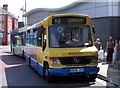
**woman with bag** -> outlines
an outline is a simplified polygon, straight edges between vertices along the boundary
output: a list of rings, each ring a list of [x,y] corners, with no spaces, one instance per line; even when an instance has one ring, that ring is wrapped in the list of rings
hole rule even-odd
[[[116,60],[120,60],[120,40],[115,40],[115,45],[114,49],[113,58],[111,66],[113,67],[116,61]]]

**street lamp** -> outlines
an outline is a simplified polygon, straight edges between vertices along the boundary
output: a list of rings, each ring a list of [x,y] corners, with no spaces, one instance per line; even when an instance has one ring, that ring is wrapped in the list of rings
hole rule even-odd
[[[24,14],[25,10],[23,6],[20,10],[22,11],[22,15]],[[24,23],[24,17],[22,16],[22,20]]]
[[[24,6],[20,9],[22,12],[22,20],[24,23],[24,17],[23,16],[26,12],[26,0],[25,1],[25,9]],[[25,18],[25,26],[26,24],[26,16]]]

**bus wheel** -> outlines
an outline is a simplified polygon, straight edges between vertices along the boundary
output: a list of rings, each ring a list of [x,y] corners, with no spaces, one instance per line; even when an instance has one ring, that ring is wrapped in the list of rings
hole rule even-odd
[[[31,68],[31,58],[29,56],[28,63]]]
[[[24,51],[22,51],[22,56],[24,59]]]
[[[97,74],[91,74],[93,75],[89,75],[89,80],[93,82],[94,82],[97,77]]]
[[[45,64],[44,67],[44,73],[43,73],[45,78],[48,82],[52,82],[52,78],[49,74],[49,69],[48,71],[49,67],[48,64]]]
[[[14,56],[15,54],[15,52],[13,48],[12,52]]]

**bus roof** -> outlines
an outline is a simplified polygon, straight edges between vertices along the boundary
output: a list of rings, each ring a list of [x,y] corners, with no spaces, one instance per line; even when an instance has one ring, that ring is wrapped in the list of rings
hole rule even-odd
[[[13,30],[9,33],[13,35],[18,34],[23,32],[27,32],[26,31],[29,26],[26,26],[22,27],[18,29]]]
[[[25,26],[20,28],[18,30],[19,33],[25,32],[29,26]]]
[[[55,14],[50,16],[56,16],[54,17],[60,16],[58,17],[63,16],[80,16],[87,17],[85,16],[90,17],[86,14]]]
[[[75,17],[73,16],[81,17],[85,17],[90,18],[88,15],[84,14],[53,14],[55,15],[51,15],[47,17],[43,20],[32,25],[27,28],[27,30],[33,29],[39,27],[41,25],[45,26],[45,25],[49,23],[48,21],[46,24],[46,20],[48,20],[54,17],[58,17],[67,16]]]
[[[41,22],[37,22],[39,23],[36,23],[28,27],[27,30],[32,29],[36,27],[39,27],[41,24]]]

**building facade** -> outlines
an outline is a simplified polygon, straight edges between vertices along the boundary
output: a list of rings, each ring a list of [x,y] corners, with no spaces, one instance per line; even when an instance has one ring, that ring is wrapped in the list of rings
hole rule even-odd
[[[120,26],[119,28],[120,22],[120,16],[119,12],[120,8],[120,2],[99,2],[96,0],[93,1],[95,2],[75,2],[71,4],[64,7],[55,9],[41,8],[34,9],[30,11],[23,15],[23,16],[27,17],[27,24],[30,25],[31,25],[37,22],[42,20],[46,17],[50,15],[57,14],[86,14],[90,16],[92,20],[92,25],[96,26],[95,27],[96,33],[94,35],[96,40],[97,36],[98,37],[100,38],[103,45],[104,50],[105,49],[107,40],[110,35],[113,36],[114,40],[116,38],[120,38]]]
[[[8,12],[8,5],[3,5],[3,8],[1,9],[3,13],[0,14],[0,35],[1,45],[9,45],[10,43],[10,31],[14,29],[18,28],[18,19],[14,17],[14,15]]]

